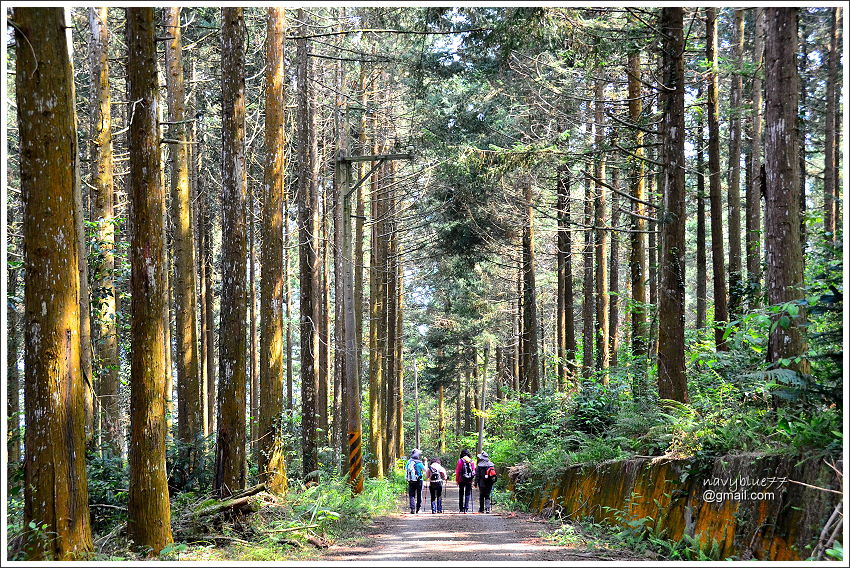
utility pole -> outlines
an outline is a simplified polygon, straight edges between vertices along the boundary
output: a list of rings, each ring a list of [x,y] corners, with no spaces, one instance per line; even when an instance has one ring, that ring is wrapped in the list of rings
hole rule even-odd
[[[357,346],[355,328],[356,324],[354,306],[354,271],[350,220],[352,216],[351,196],[372,174],[384,161],[402,159],[412,160],[412,153],[357,156],[346,156],[343,150],[349,147],[345,138],[336,161],[335,174],[337,178],[338,198],[343,208],[342,223],[340,229],[342,233],[342,274],[337,275],[343,279],[344,329],[340,330],[344,337],[345,350],[343,368],[343,389],[345,396],[346,411],[348,426],[348,478],[355,494],[363,491],[362,456],[361,396],[357,368]],[[352,186],[352,163],[372,160],[373,164],[367,173]],[[419,430],[417,425],[417,438]]]

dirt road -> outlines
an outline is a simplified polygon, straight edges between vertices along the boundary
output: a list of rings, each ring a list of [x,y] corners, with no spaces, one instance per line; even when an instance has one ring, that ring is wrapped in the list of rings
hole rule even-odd
[[[419,515],[409,515],[406,496],[399,500],[399,511],[395,514],[377,519],[371,527],[364,527],[364,541],[355,545],[332,546],[321,560],[380,560],[393,561],[416,560],[441,561],[466,560],[540,561],[545,560],[600,560],[637,559],[623,552],[610,550],[592,550],[554,546],[543,541],[538,535],[540,531],[553,528],[545,522],[525,514],[506,512],[499,508],[497,494],[492,514],[458,513],[458,493],[456,484],[450,481],[443,514],[431,514],[430,500]],[[477,511],[477,492],[475,492],[472,510]]]

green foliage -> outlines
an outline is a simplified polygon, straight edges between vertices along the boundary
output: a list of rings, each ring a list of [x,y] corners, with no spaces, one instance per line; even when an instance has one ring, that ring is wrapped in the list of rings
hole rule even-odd
[[[87,472],[89,499],[92,504],[91,509],[93,528],[94,532],[107,531],[119,523],[125,522],[128,503],[128,484],[129,473],[127,465],[120,457],[102,457],[98,455],[90,455],[87,461]]]
[[[826,556],[833,560],[839,561],[843,561],[843,547],[841,542],[836,540],[831,548],[825,551]]]

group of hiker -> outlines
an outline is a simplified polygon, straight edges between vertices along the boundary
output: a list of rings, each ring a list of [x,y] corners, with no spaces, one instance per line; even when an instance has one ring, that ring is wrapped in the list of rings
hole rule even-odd
[[[473,487],[479,489],[479,504],[478,513],[490,513],[492,490],[497,478],[497,471],[487,452],[483,451],[477,455],[477,463],[473,460],[468,449],[462,449],[455,468],[454,477],[459,489],[459,513],[466,513],[470,512],[470,505]],[[407,480],[410,514],[418,514],[421,508],[423,487],[427,485],[430,496],[432,514],[443,513],[443,494],[449,474],[442,465],[440,459],[436,457],[428,461],[419,449],[413,449],[406,463],[405,476]]]

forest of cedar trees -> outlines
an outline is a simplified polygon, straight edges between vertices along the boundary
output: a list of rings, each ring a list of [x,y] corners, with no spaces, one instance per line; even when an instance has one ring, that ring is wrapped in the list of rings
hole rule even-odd
[[[500,469],[522,468],[524,490],[537,490],[571,466],[644,456],[697,460],[753,451],[839,465],[843,448],[844,9],[837,7],[544,7],[64,8],[5,7],[6,479],[7,558],[22,560],[178,558],[203,538],[222,547],[250,539],[239,531],[262,509],[282,539],[273,542],[280,554],[344,533],[345,524],[395,506],[404,457],[418,446],[453,470],[459,449],[486,449]],[[824,525],[819,558],[840,556],[842,533]]]

